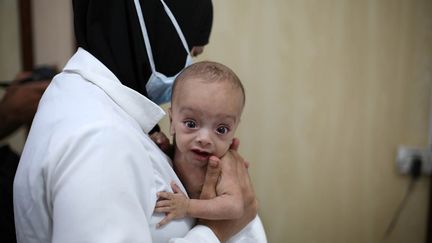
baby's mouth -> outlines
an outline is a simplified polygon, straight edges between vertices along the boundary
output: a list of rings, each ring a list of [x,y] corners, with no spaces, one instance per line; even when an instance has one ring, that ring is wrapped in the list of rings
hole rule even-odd
[[[200,161],[208,161],[208,159],[211,155],[211,153],[204,151],[202,151],[198,149],[192,149],[191,151],[195,154],[197,159]]]

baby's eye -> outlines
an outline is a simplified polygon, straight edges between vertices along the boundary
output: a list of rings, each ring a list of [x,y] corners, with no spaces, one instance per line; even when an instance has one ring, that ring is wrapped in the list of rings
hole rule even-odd
[[[184,121],[184,123],[187,128],[191,128],[192,129],[197,127],[197,123],[196,125],[195,121],[187,120],[188,121]]]
[[[216,129],[217,133],[222,135],[227,133],[229,132],[229,128],[225,126],[221,126]]]

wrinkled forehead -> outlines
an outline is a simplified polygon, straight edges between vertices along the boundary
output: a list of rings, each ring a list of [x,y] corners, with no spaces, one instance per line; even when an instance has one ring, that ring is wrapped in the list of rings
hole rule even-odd
[[[192,77],[187,79],[177,80],[174,85],[172,92],[172,98],[171,105],[177,103],[181,98],[186,96],[191,93],[192,94],[197,94],[197,92],[207,92],[214,93],[214,95],[220,94],[221,92],[225,92],[238,98],[242,108],[244,107],[245,96],[244,91],[238,84],[231,80],[227,79],[221,79],[211,80],[205,79],[198,77]]]
[[[242,90],[238,87],[234,86],[229,82],[220,81],[212,82],[208,82],[197,80],[187,80],[176,87],[171,106],[173,114],[186,115],[183,111],[194,111],[194,113],[188,115],[213,120],[220,120],[223,116],[224,118],[231,117],[235,122],[239,121],[244,107]]]
[[[183,107],[179,107],[178,112],[182,114],[183,116],[188,117],[195,117],[197,118],[209,120],[221,122],[222,121],[236,122],[240,120],[241,111],[233,109],[219,109],[221,110],[213,109],[200,109],[200,107],[181,106]]]

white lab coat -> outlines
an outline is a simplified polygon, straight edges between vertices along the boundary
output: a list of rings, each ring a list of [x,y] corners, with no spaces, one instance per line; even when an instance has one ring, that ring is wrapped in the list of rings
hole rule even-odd
[[[172,169],[169,158],[152,142],[147,133],[164,115],[163,110],[142,95],[122,85],[112,72],[89,53],[80,48],[68,63],[61,74],[57,75],[43,95],[19,164],[14,183],[14,203],[17,238],[20,243],[39,243],[54,242],[58,243],[97,242],[109,243],[128,242],[219,242],[210,229],[204,226],[194,226],[194,220],[190,218],[175,220],[159,230],[154,227],[165,216],[153,213],[157,191],[170,191],[170,182],[174,181],[185,191],[178,178]],[[252,230],[266,238],[258,217],[253,223],[258,230]]]

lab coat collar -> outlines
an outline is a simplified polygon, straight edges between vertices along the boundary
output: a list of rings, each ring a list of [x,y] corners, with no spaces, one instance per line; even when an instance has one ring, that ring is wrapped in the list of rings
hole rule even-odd
[[[82,48],[78,48],[77,52],[73,55],[64,68],[63,71],[78,74],[88,81],[94,84],[100,88],[118,105],[134,119],[138,122],[143,131],[147,134],[160,120],[166,113],[157,105],[144,96],[134,90],[124,86],[110,70],[91,54]]]

